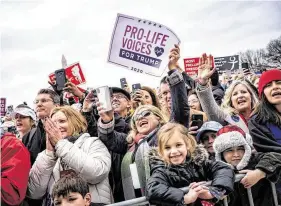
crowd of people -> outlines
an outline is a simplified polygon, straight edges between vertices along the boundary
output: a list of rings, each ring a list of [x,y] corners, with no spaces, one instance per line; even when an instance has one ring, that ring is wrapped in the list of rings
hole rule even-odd
[[[277,196],[280,204],[281,198],[281,69],[271,69],[259,75],[254,73],[222,74],[212,66],[213,56],[204,54],[201,56],[196,78],[191,78],[179,65],[180,47],[176,45],[170,51],[167,75],[160,82],[158,90],[145,86],[132,92],[127,84],[124,88],[112,87],[111,102],[112,110],[108,111],[95,94],[95,90],[80,91],[71,81],[65,85],[64,92],[68,92],[79,99],[79,103],[75,103],[72,98],[67,101],[62,100],[63,92],[57,90],[55,82],[51,82],[51,88],[43,88],[35,95],[34,109],[25,103],[17,106],[10,116],[5,117],[5,121],[14,121],[15,129],[9,128],[3,121],[1,128],[1,205],[60,206],[65,205],[88,206],[100,206],[145,196],[151,205],[185,205],[206,206],[221,205],[226,197],[229,206],[250,205],[246,189],[251,188],[254,206],[274,206],[272,183],[276,185]],[[235,182],[235,174],[245,174],[241,181]],[[179,188],[189,187],[187,194]]]

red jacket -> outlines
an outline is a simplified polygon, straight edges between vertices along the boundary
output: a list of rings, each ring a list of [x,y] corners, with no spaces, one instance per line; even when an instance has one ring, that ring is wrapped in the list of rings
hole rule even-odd
[[[30,160],[29,152],[28,151],[19,139],[17,139],[12,133],[7,133],[2,136],[0,140],[1,148],[1,202],[10,205],[18,205],[22,202],[25,197],[28,183],[29,173],[31,167]]]

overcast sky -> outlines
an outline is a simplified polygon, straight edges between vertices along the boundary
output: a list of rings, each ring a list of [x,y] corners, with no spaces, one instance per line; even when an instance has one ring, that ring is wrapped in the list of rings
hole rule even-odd
[[[87,85],[93,87],[106,85],[119,86],[119,78],[127,77],[129,84],[138,83],[154,87],[158,86],[160,78],[143,75],[107,63],[107,58],[110,40],[117,13],[121,13],[146,19],[163,24],[173,30],[181,40],[182,57],[197,57],[204,52],[211,53],[215,56],[225,56],[249,49],[264,48],[269,41],[281,35],[281,1],[218,1],[154,0],[93,0],[89,1],[77,0],[47,0],[30,0],[25,1],[15,0],[2,0],[0,7],[1,21],[1,97],[6,97],[9,104],[16,105],[26,100],[31,106],[38,89],[48,87],[48,74],[61,67],[61,55],[64,54],[69,64],[79,61],[86,77]]]

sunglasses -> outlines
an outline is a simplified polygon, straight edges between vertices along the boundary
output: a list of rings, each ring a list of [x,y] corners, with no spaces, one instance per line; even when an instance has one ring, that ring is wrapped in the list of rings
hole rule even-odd
[[[144,111],[139,114],[134,115],[133,119],[134,119],[135,122],[142,118],[150,116],[152,113],[151,111],[146,110]]]

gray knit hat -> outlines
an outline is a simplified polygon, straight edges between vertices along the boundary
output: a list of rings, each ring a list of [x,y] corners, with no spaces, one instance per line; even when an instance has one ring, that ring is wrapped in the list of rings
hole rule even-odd
[[[245,150],[244,156],[236,167],[237,170],[241,170],[247,166],[251,157],[251,155],[252,151],[250,146],[246,140],[246,135],[244,131],[238,127],[234,125],[229,125],[222,128],[217,132],[217,136],[213,144],[213,146],[215,153],[215,159],[218,161],[223,161],[222,158],[222,153],[226,150],[230,148],[235,147],[243,146]],[[249,138],[248,134],[247,137]]]
[[[203,134],[208,131],[211,131],[216,133],[217,132],[223,127],[220,123],[213,121],[208,121],[207,123],[206,121],[198,131],[197,135],[196,136],[197,142],[200,142],[200,138],[201,139]]]

